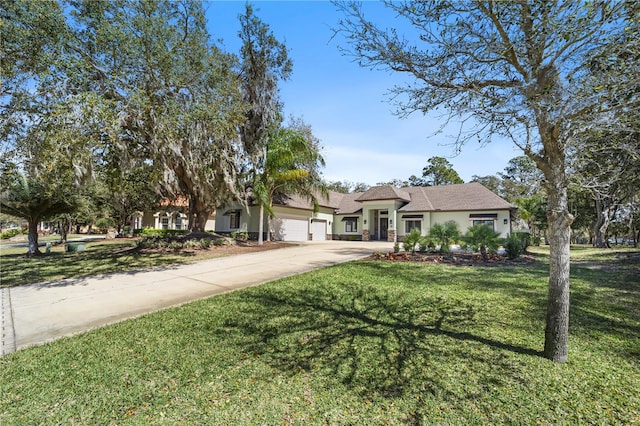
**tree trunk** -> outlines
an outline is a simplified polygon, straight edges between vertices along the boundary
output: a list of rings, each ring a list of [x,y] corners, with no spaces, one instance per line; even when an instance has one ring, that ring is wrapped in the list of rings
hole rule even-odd
[[[193,230],[194,226],[195,220],[194,208],[195,200],[193,196],[189,196],[188,218],[188,222],[187,229],[192,230]]]
[[[595,203],[597,218],[593,228],[594,238],[594,247],[601,248],[609,248],[607,238],[607,229],[610,222],[610,218],[611,200],[608,198],[595,197]]]
[[[210,214],[210,210],[206,206],[205,204],[194,198],[192,203],[190,201],[190,210],[193,214],[193,218],[190,231],[193,232],[205,232],[206,224]]]
[[[480,247],[480,251],[482,258],[484,262],[488,262],[487,248],[485,245],[481,245]]]
[[[271,241],[271,215],[268,214],[266,224],[267,224],[266,241]],[[270,209],[272,212],[273,205],[271,199],[270,200]]]
[[[261,246],[263,245],[263,241],[264,213],[264,208],[263,204],[260,204],[259,215],[259,220],[258,241],[258,245]]]
[[[64,219],[59,222],[60,234],[60,242],[63,243],[67,241],[68,230],[66,221]]]
[[[31,257],[32,256],[37,256],[41,254],[38,247],[38,234],[37,230],[39,218],[28,218],[28,249],[27,256]]]
[[[545,357],[555,362],[563,363],[567,361],[568,347],[569,312],[570,302],[569,298],[570,268],[570,226],[574,218],[568,211],[567,189],[563,159],[551,164],[546,174],[547,180],[546,186],[548,198],[548,230],[547,235],[550,248],[550,269],[546,321],[544,353]]]

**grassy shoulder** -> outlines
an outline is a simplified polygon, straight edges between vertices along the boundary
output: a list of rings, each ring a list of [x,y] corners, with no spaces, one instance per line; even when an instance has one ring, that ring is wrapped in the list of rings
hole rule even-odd
[[[572,301],[569,363],[559,366],[539,356],[543,343],[548,267],[545,248],[536,248],[536,264],[495,268],[372,261],[350,262],[156,313],[43,346],[20,351],[0,360],[0,424],[60,423],[99,424],[483,424],[502,423],[525,424],[632,424],[640,421],[640,310],[640,269],[637,250],[619,254],[578,248],[572,274]]]

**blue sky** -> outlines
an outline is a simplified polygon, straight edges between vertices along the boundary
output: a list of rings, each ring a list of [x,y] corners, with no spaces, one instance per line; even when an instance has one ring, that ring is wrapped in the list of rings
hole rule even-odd
[[[412,175],[421,176],[423,168],[431,156],[443,156],[449,160],[465,182],[470,181],[473,175],[492,175],[503,171],[509,160],[521,154],[510,141],[496,141],[484,147],[471,143],[464,146],[460,154],[456,156],[451,143],[455,127],[434,136],[441,122],[436,113],[425,115],[417,113],[403,120],[393,114],[394,108],[386,95],[388,90],[409,77],[384,71],[371,70],[359,67],[350,57],[343,56],[338,48],[345,41],[339,37],[332,38],[335,27],[343,15],[329,1],[253,1],[252,5],[257,16],[269,26],[278,39],[286,44],[293,63],[293,76],[281,85],[281,98],[284,104],[285,114],[303,118],[312,128],[316,136],[320,139],[326,164],[323,174],[328,181],[349,181],[373,184],[394,179],[406,179]],[[214,39],[221,39],[226,50],[237,53],[240,45],[238,37],[239,23],[237,16],[244,11],[245,1],[211,1],[206,4],[209,31]],[[365,13],[380,19],[389,28],[398,22],[378,3],[366,2],[364,6]]]

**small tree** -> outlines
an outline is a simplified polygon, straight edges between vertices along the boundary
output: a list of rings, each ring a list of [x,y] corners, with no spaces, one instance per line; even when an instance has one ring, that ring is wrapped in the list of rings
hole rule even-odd
[[[468,229],[464,239],[475,249],[479,249],[483,259],[486,263],[488,260],[488,251],[496,251],[499,246],[499,233],[495,231],[490,227],[486,225],[476,225]]]
[[[0,194],[0,205],[3,213],[26,219],[29,225],[28,236],[28,256],[39,255],[37,226],[41,221],[59,214],[73,212],[77,207],[77,198],[72,194],[68,193],[60,188],[55,192],[42,183],[19,173],[10,180],[5,191]]]
[[[431,228],[429,234],[436,242],[440,244],[440,251],[445,253],[450,251],[450,241],[455,238],[459,237],[460,233],[457,223],[453,221],[449,221],[444,224],[434,224]]]

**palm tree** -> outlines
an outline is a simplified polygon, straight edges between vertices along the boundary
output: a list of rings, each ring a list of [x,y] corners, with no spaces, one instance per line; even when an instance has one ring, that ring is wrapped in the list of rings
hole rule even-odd
[[[315,212],[318,208],[318,196],[327,197],[326,187],[320,176],[319,169],[325,165],[324,160],[320,153],[317,141],[313,136],[309,127],[300,123],[295,123],[291,127],[285,128],[280,127],[273,131],[268,143],[262,172],[256,175],[253,184],[253,197],[260,207],[258,245],[263,245],[263,233],[264,213],[267,212],[267,240],[269,240],[269,218],[273,216],[273,206],[274,198],[280,196],[298,195],[307,198],[313,203]]]
[[[453,221],[449,221],[443,224],[436,223],[432,226],[429,232],[429,234],[434,240],[440,244],[440,251],[443,253],[448,253],[450,250],[450,244],[451,240],[458,238],[460,234],[457,223]]]
[[[484,261],[488,262],[488,256],[487,249],[494,251],[499,247],[499,233],[495,231],[489,226],[484,224],[482,225],[476,225],[468,229],[465,238],[466,241],[474,247],[478,247]]]
[[[72,212],[76,209],[78,204],[77,197],[69,192],[58,188],[54,190],[43,183],[22,174],[16,174],[9,181],[6,188],[0,195],[0,205],[3,213],[26,219],[29,225],[28,240],[28,256],[39,255],[37,225],[43,220],[59,214]]]

